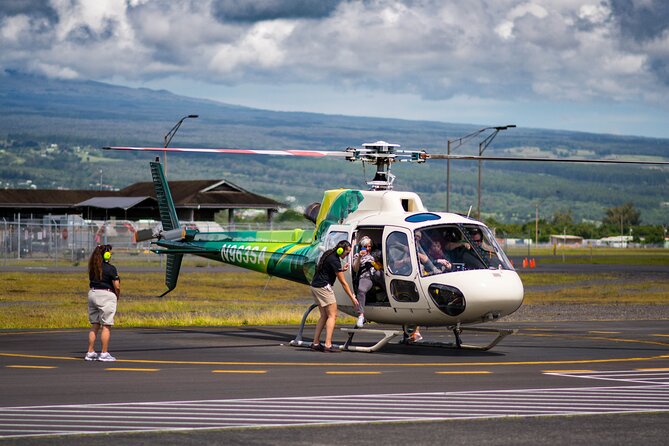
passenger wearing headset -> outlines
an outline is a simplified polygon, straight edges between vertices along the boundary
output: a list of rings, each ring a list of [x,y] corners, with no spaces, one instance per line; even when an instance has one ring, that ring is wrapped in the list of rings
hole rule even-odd
[[[112,245],[98,245],[93,251],[89,260],[88,269],[89,275],[88,310],[91,327],[88,337],[88,351],[84,359],[88,361],[115,361],[115,359],[108,351],[111,327],[114,323],[114,318],[117,307],[117,301],[120,296],[120,280],[117,270],[110,262],[112,255]],[[95,351],[95,342],[101,327],[101,352],[99,356]]]
[[[311,292],[320,312],[320,317],[317,323],[313,341],[310,348],[315,351],[334,352],[341,351],[332,345],[332,339],[336,322],[337,312],[336,298],[332,287],[337,278],[341,284],[343,288],[352,301],[354,307],[358,307],[358,301],[352,292],[345,279],[344,273],[349,267],[348,262],[342,267],[341,260],[347,257],[351,250],[351,245],[347,240],[342,240],[333,248],[324,252],[319,261],[311,285]],[[324,327],[326,332],[324,345],[320,343],[320,338]]]

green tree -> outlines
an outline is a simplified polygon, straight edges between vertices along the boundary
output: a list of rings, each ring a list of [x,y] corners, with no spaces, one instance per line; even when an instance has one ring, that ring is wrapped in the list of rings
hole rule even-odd
[[[641,223],[640,213],[630,201],[620,206],[609,208],[605,212],[605,216],[602,221],[603,225],[613,228],[620,228],[621,224],[626,227],[633,226],[637,226]]]

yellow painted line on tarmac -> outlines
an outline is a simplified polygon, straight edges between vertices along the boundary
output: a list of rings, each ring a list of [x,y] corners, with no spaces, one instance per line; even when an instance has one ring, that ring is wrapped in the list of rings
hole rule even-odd
[[[268,372],[265,370],[212,370],[212,373],[221,373],[240,374],[265,374]]]
[[[669,371],[669,368],[638,368],[634,370],[636,371],[655,372],[665,371]]]
[[[6,331],[0,332],[0,336],[11,335],[39,334],[67,333],[72,333],[83,332],[83,330],[75,330],[77,329],[69,330],[50,330],[46,329],[43,331]]]
[[[561,373],[570,374],[587,373],[591,373],[595,372],[595,370],[583,369],[575,369],[571,370],[542,370],[542,373]]]
[[[83,357],[67,357],[57,356],[35,355],[28,354],[10,353],[0,353],[0,356],[7,357],[29,358],[32,359],[47,359],[68,360],[72,360],[83,361]]]
[[[174,360],[153,360],[143,359],[129,360],[117,359],[116,363],[132,364],[189,365],[238,366],[292,366],[315,367],[476,367],[499,366],[534,365],[595,364],[662,360],[669,359],[669,354],[654,356],[596,359],[562,360],[487,362],[453,362],[399,363],[362,362],[358,363],[307,362],[233,361],[196,361]],[[0,353],[0,357],[7,357],[41,359],[68,360],[83,361],[82,357],[52,356],[23,354],[13,353]]]
[[[438,371],[434,373],[436,374],[447,375],[469,375],[486,374],[490,374],[493,372],[487,371]]]
[[[657,345],[669,347],[669,343],[665,342],[658,341],[642,340],[635,339],[619,338],[596,336],[588,336],[587,339],[592,340],[598,340],[615,342],[632,343],[646,344],[653,345]],[[580,340],[584,339],[584,336],[573,335],[559,334],[528,334],[519,332],[517,335],[525,336],[538,337],[556,337],[568,339],[575,339]]]
[[[54,366],[41,366],[21,365],[8,365],[5,367],[10,368],[30,369],[54,369],[58,367]]]
[[[622,332],[618,331],[596,331],[592,330],[594,331],[588,331],[588,333],[599,334],[619,334]]]
[[[111,367],[109,368],[105,368],[105,370],[110,371],[122,371],[141,372],[156,372],[160,370],[161,369],[155,368],[129,368],[115,367]]]
[[[331,375],[379,375],[383,373],[379,371],[378,371],[327,371],[326,374]]]
[[[669,334],[653,334],[650,336],[665,337],[669,337]]]

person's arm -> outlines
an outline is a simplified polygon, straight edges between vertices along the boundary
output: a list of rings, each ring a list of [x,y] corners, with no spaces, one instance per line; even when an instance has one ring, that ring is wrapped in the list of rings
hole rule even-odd
[[[354,294],[352,292],[348,284],[345,279],[345,276],[343,271],[337,271],[336,276],[339,281],[347,294],[350,298],[354,306],[358,306],[358,301]]]
[[[116,293],[117,298],[120,298],[120,280],[116,279],[118,280],[113,280],[112,283],[114,290],[115,295]]]
[[[367,254],[367,251],[363,249],[358,252],[358,253],[354,255],[353,259],[353,263],[352,265],[353,271],[358,272],[361,264],[361,260],[363,256]]]

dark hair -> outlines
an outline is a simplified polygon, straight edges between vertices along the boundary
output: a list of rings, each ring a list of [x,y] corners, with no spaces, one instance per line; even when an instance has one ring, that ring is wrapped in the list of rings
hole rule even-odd
[[[336,246],[333,248],[324,252],[319,261],[317,266],[317,270],[320,270],[322,267],[326,258],[334,253],[339,249],[341,249],[346,250],[346,249],[351,247],[351,243],[346,240],[341,240],[343,241],[338,242]]]
[[[103,255],[107,250],[105,245],[97,245],[91,254],[89,259],[88,266],[89,280],[94,281],[92,280],[98,281],[102,279],[102,273]]]

